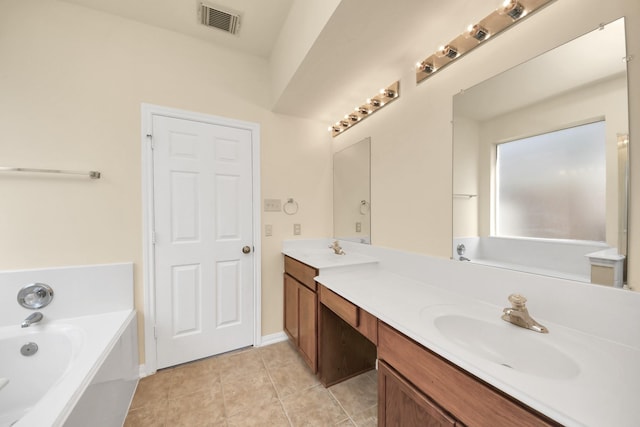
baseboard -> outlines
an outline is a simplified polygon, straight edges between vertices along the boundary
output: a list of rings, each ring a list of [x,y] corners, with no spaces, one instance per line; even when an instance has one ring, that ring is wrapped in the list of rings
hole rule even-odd
[[[156,372],[148,372],[145,364],[144,363],[139,365],[139,378],[143,378],[152,374]]]
[[[288,337],[284,331],[276,333],[262,336],[261,342],[259,345],[260,347],[269,345],[288,340]]]

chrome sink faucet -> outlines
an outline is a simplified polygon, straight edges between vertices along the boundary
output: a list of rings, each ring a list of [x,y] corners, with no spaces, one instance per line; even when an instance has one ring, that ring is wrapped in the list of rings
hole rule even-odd
[[[511,294],[508,298],[512,305],[512,308],[504,308],[503,312],[502,319],[515,325],[521,327],[542,333],[548,333],[548,329],[535,321],[529,314],[525,305],[527,300],[525,297],[519,294]]]
[[[342,248],[339,244],[338,240],[337,240],[333,242],[333,244],[328,246],[329,248],[333,250],[336,255],[345,255],[345,253]]]
[[[30,315],[22,322],[21,327],[24,328],[28,327],[35,323],[39,322],[43,319],[43,315],[39,312],[35,312]]]

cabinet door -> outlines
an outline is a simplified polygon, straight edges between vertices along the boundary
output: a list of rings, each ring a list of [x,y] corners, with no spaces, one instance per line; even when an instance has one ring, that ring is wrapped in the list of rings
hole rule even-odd
[[[298,291],[299,285],[296,280],[287,274],[284,274],[284,330],[294,342],[297,347],[299,338],[298,321]]]
[[[378,379],[378,408],[379,426],[393,427],[406,426],[437,427],[456,426],[456,421],[442,410],[438,406],[410,384],[383,362],[379,360]]]
[[[493,388],[405,336],[390,326],[379,321],[378,328],[378,357],[407,379],[419,390],[439,404],[460,421],[469,426],[513,426],[513,420],[518,420],[518,427],[560,426],[560,424],[535,412]]]
[[[304,358],[314,373],[317,372],[317,294],[303,285],[299,285],[298,290],[298,301],[299,331],[298,344]]]

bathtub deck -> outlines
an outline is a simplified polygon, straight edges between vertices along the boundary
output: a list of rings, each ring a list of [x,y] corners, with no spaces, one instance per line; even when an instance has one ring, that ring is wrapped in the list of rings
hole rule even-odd
[[[69,424],[67,418],[72,414],[83,395],[125,331],[131,326],[135,329],[135,313],[132,309],[89,316],[56,320],[50,323],[46,319],[42,322],[29,328],[33,331],[37,330],[45,332],[49,329],[67,329],[72,337],[71,362],[68,368],[62,375],[33,406],[27,407],[28,411],[15,423],[15,427],[48,426],[56,427]],[[10,336],[15,335],[16,328],[5,327],[0,329],[0,333]],[[132,348],[129,357],[137,359],[137,352]],[[135,381],[135,377],[130,380]]]

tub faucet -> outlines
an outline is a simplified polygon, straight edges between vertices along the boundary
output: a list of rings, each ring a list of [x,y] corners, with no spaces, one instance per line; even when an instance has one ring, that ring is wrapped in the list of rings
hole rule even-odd
[[[332,245],[329,246],[329,248],[333,250],[336,255],[345,255],[345,253],[339,244],[338,240],[335,240]]]
[[[541,333],[548,333],[548,329],[535,321],[529,314],[525,304],[527,300],[524,296],[517,294],[511,294],[508,298],[512,305],[512,308],[504,308],[503,312],[502,319],[515,325]]]
[[[22,322],[21,327],[24,328],[28,327],[35,323],[39,322],[43,319],[43,315],[39,312],[35,312],[30,315]]]

